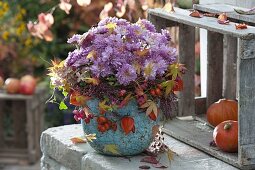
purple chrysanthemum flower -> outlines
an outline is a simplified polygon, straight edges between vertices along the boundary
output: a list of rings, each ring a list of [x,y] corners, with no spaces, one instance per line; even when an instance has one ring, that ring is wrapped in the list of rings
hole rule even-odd
[[[137,77],[136,71],[134,67],[128,64],[126,64],[122,66],[118,71],[117,76],[116,74],[119,83],[124,85],[128,85],[131,81],[134,81]]]
[[[74,35],[66,41],[68,42],[66,43],[76,43],[74,42],[79,43],[81,36],[82,35],[76,34]]]
[[[139,19],[138,24],[142,26],[142,28],[144,28],[151,32],[155,33],[156,31],[155,27],[150,21],[143,19],[141,20],[140,21]]]

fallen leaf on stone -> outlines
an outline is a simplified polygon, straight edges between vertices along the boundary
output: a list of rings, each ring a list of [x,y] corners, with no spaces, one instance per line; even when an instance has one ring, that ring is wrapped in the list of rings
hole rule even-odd
[[[143,158],[142,158],[140,162],[144,162],[153,164],[157,164],[160,162],[155,158],[157,157],[151,156],[147,156]]]
[[[202,13],[201,15],[197,10],[195,10],[191,12],[189,16],[193,17],[200,18],[202,17]]]
[[[80,143],[84,143],[88,142],[84,139],[80,137],[74,137],[70,139],[74,144]]]
[[[170,162],[173,160],[174,154],[176,152],[174,152],[170,149],[167,150],[167,155]]]
[[[247,29],[247,25],[245,23],[241,23],[239,24],[235,24],[236,29],[238,30],[243,29]]]
[[[118,146],[114,144],[108,144],[106,145],[105,145],[103,150],[105,151],[103,152],[108,152],[115,155],[121,155],[119,151]]]
[[[87,140],[87,141],[92,142],[94,142],[92,141],[96,139],[96,134],[89,134],[85,136]]]
[[[167,2],[163,8],[163,10],[165,10],[167,12],[171,13],[175,12],[173,6],[169,1],[168,4]]]
[[[163,169],[168,168],[168,167],[160,163],[156,163],[158,164],[153,164],[151,165],[155,168],[158,168]]]
[[[229,19],[228,21],[226,13],[223,13],[219,15],[218,19],[218,23],[221,24],[225,24],[225,25],[229,24]]]
[[[138,167],[141,169],[150,169],[150,166],[146,165],[143,165]]]

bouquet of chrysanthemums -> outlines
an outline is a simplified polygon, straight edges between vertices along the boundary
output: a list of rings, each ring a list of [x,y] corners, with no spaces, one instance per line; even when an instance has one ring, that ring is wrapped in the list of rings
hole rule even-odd
[[[93,27],[87,32],[82,35],[75,35],[67,41],[76,46],[75,50],[69,53],[67,59],[61,62],[53,62],[53,66],[49,68],[51,79],[51,85],[56,88],[63,91],[66,97],[70,99],[70,103],[78,107],[73,111],[75,120],[83,120],[88,124],[93,117],[85,103],[94,98],[99,100],[98,108],[101,115],[110,112],[114,113],[114,111],[125,106],[130,100],[135,99],[139,108],[148,115],[151,120],[155,121],[159,113],[158,104],[160,100],[164,100],[174,95],[174,92],[182,90],[183,84],[181,77],[185,68],[177,62],[177,56],[176,49],[170,46],[171,38],[167,30],[162,30],[159,34],[153,25],[148,20],[140,20],[135,23],[131,23],[123,19],[111,18],[107,18],[98,23],[98,25]]]

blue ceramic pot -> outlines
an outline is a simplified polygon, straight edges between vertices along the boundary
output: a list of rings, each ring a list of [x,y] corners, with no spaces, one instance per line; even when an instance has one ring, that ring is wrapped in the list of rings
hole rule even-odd
[[[150,119],[146,114],[146,113],[141,111],[138,107],[136,100],[131,100],[126,106],[122,108],[117,110],[113,113],[108,111],[105,115],[105,117],[112,121],[117,123],[117,130],[115,131],[111,130],[111,129],[103,133],[98,131],[97,127],[98,125],[96,118],[91,119],[90,123],[86,124],[82,119],[82,126],[85,134],[91,134],[95,133],[97,139],[89,143],[95,150],[102,154],[116,156],[126,156],[139,154],[149,147],[153,139],[152,132],[152,127],[158,123]],[[126,135],[121,127],[120,123],[121,117],[128,116],[134,118],[135,132],[131,132]],[[100,116],[98,108],[99,100],[94,99],[87,102],[87,104],[91,111],[95,116]]]

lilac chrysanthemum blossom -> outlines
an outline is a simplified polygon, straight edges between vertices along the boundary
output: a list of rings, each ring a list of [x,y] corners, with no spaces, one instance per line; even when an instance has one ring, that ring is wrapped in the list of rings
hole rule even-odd
[[[76,34],[74,35],[66,41],[68,42],[66,43],[79,43],[80,39],[82,35]]]
[[[141,21],[141,19],[136,23],[142,26],[141,27],[146,29],[151,32],[155,33],[156,31],[155,27],[150,21],[143,19]]]
[[[124,85],[128,85],[130,82],[134,81],[137,77],[136,71],[134,67],[128,64],[126,64],[122,66],[118,71],[117,76],[116,74],[119,83]]]

